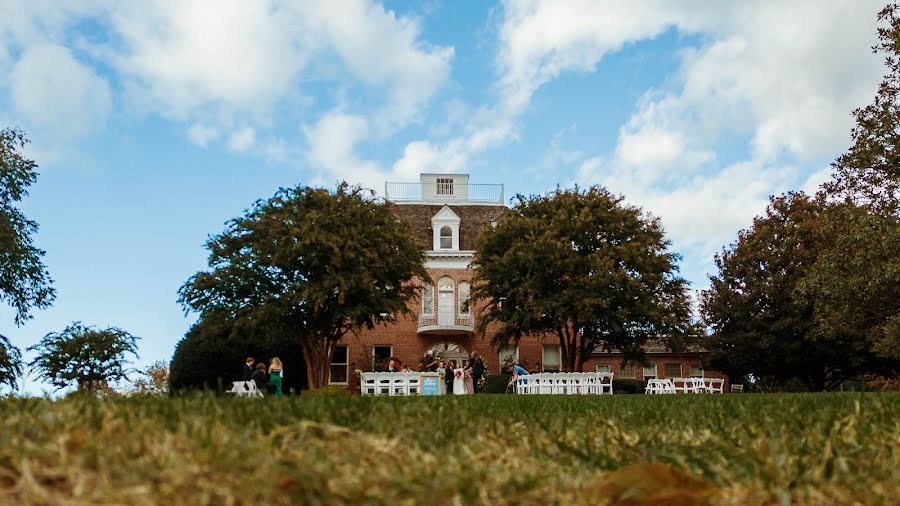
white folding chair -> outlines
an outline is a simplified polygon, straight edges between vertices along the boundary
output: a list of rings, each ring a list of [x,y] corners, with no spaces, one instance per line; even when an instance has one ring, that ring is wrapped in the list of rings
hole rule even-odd
[[[690,393],[706,393],[706,387],[705,383],[704,378],[700,377],[690,377]]]
[[[407,395],[415,396],[420,395],[420,378],[418,373],[406,373],[407,377]]]
[[[743,384],[732,384],[730,389],[731,393],[742,393],[743,391]]]
[[[601,373],[597,373],[597,394],[603,394],[607,389],[609,392],[609,394],[613,394],[613,372],[603,372]]]
[[[573,372],[575,373],[568,373],[567,386],[567,394],[572,395],[578,395],[582,394],[584,386],[583,377],[584,379],[584,373]]]
[[[360,388],[361,395],[377,395],[377,389],[375,377],[375,373],[367,372],[361,373],[361,390]]]
[[[392,387],[391,382],[390,373],[376,373],[376,395],[391,395],[391,389]]]
[[[723,393],[724,379],[718,378],[710,378],[709,383],[707,387],[707,393]]]

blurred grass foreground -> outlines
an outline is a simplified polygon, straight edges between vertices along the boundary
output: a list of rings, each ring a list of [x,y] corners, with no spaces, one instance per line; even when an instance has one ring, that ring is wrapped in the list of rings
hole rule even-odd
[[[897,504],[900,500],[900,393],[846,394],[796,394],[574,397],[481,395],[456,398],[364,398],[341,395],[306,395],[291,398],[235,399],[210,397],[93,399],[73,397],[60,400],[11,398],[0,400],[0,504],[444,504],[849,504]]]

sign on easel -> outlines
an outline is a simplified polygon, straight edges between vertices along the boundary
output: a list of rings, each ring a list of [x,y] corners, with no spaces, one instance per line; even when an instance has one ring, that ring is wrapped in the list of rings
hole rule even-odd
[[[443,382],[439,374],[435,373],[424,373],[420,375],[421,395],[425,396],[428,395],[443,395]]]

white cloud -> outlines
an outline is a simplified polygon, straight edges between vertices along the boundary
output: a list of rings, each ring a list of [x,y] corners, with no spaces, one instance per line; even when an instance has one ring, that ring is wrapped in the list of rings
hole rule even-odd
[[[368,137],[370,128],[366,119],[362,116],[346,114],[337,110],[325,115],[314,125],[303,128],[309,147],[308,158],[314,166],[322,170],[330,176],[340,178],[352,183],[360,183],[374,189],[383,184],[384,178],[382,171],[374,161],[360,159],[354,152],[356,144]],[[334,182],[321,177],[319,183],[329,183]]]
[[[373,0],[295,2],[278,0],[255,2],[204,0],[141,2],[86,1],[73,8],[44,0],[21,2],[0,0],[4,21],[0,29],[0,72],[10,65],[11,55],[54,39],[89,54],[94,62],[116,69],[127,104],[132,111],[154,114],[185,123],[188,140],[202,146],[221,138],[230,148],[232,136],[216,134],[244,125],[254,129],[254,146],[260,149],[277,144],[267,133],[281,121],[296,121],[310,104],[304,97],[304,82],[322,80],[379,98],[360,104],[348,104],[374,124],[366,133],[373,139],[383,138],[420,119],[423,109],[449,76],[453,48],[428,44],[423,40],[419,20],[389,11]],[[104,37],[92,38],[70,29],[81,21],[95,24],[105,31]]]
[[[241,152],[249,151],[256,143],[256,133],[254,129],[250,127],[245,127],[232,133],[229,139],[229,148],[234,151]]]
[[[11,99],[14,110],[29,123],[45,131],[66,137],[78,137],[101,129],[105,124],[112,102],[110,88],[105,80],[74,58],[67,48],[56,45],[38,45],[25,51],[13,68],[9,78]]]
[[[652,38],[673,27],[683,34],[701,35],[699,46],[682,52],[680,71],[661,89],[647,91],[634,114],[620,129],[617,147],[609,157],[596,156],[584,161],[578,174],[582,182],[602,182],[659,215],[681,245],[725,243],[765,205],[768,195],[802,185],[811,187],[824,176],[819,173],[808,176],[804,163],[834,156],[845,147],[852,122],[848,111],[871,100],[882,69],[880,59],[868,50],[875,37],[875,13],[880,9],[880,1],[856,2],[771,1],[747,3],[606,2],[537,0],[506,0],[497,65],[507,110],[515,114],[524,109],[541,85],[567,71],[594,72],[603,57],[631,42]],[[716,168],[721,142],[747,138],[745,161]]]
[[[217,139],[219,136],[219,131],[214,127],[207,125],[195,123],[187,131],[187,136],[190,142],[200,147],[205,147],[213,140]]]

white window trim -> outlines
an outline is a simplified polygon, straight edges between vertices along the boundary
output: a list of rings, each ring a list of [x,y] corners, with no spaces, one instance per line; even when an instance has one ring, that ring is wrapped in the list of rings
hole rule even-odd
[[[502,346],[501,348],[498,352],[498,364],[501,369],[504,365],[504,358],[502,350]],[[519,364],[519,347],[517,344],[515,347],[515,363]]]
[[[463,307],[464,303],[471,300],[471,284],[465,280],[461,282],[457,283],[456,287],[457,291],[457,297],[458,301],[457,306],[457,312],[459,316],[464,317],[470,316],[472,313],[471,305],[470,304],[467,312],[463,312]],[[461,289],[462,285],[466,285],[466,299],[463,299],[463,295]]]
[[[431,299],[430,307],[426,303],[425,291],[423,285],[422,296],[422,301],[421,314],[425,315],[434,316],[435,314],[435,294],[436,288],[433,284],[429,283],[425,283],[425,286],[431,287],[431,292],[430,301]],[[425,310],[427,306],[430,310],[430,312],[426,313]]]
[[[455,183],[454,178],[450,177],[444,177],[442,178],[436,178],[436,182],[435,195],[446,196],[452,196],[455,194],[454,189]],[[441,190],[447,190],[446,192]]]
[[[459,251],[460,217],[448,206],[444,206],[431,218],[433,235],[433,251]],[[451,248],[442,248],[440,241],[440,230],[444,227],[450,227],[451,231]]]
[[[350,358],[350,344],[340,344],[335,346],[335,348],[340,347],[345,347],[347,350],[346,354],[346,358],[347,362],[343,364],[335,364],[332,356],[332,361],[329,365],[329,385],[349,385],[350,370],[349,372]],[[331,368],[335,365],[344,365],[346,369],[347,374],[346,375],[347,381],[341,382],[335,382],[331,381]]]
[[[393,346],[389,344],[373,344],[372,347],[372,362],[373,368],[374,370],[375,354],[375,348],[378,347],[386,347],[390,349],[389,356],[392,357],[393,355]],[[349,356],[348,354],[348,358],[349,360]]]
[[[683,370],[684,368],[682,363],[678,363],[679,370],[677,374],[675,376],[671,376],[676,378],[680,377],[683,377]],[[671,364],[672,363],[668,363],[664,365],[664,368],[667,369],[669,364]],[[671,377],[669,376],[668,375],[668,371],[664,370],[665,374],[666,372],[666,377]]]
[[[642,379],[646,380],[649,376],[647,374],[647,369],[651,369],[652,368],[654,375],[653,373],[652,377],[657,378],[659,378],[658,371],[658,366],[654,364],[655,365],[653,365],[649,367],[642,367]]]
[[[689,366],[689,374],[690,372],[692,377],[695,376],[692,372],[691,370],[697,367],[700,371],[700,377],[705,377],[705,370],[702,365],[700,366]]]
[[[552,345],[541,345],[541,372],[546,372],[546,362],[544,350],[549,346],[554,346]],[[557,346],[558,351],[559,363],[556,371],[562,371],[562,367],[561,360],[562,360],[561,353],[561,347]]]
[[[596,364],[596,372],[606,372],[604,373],[612,372],[612,367],[609,365],[602,364],[598,364],[597,366]],[[605,370],[601,370],[601,368],[605,368]]]

